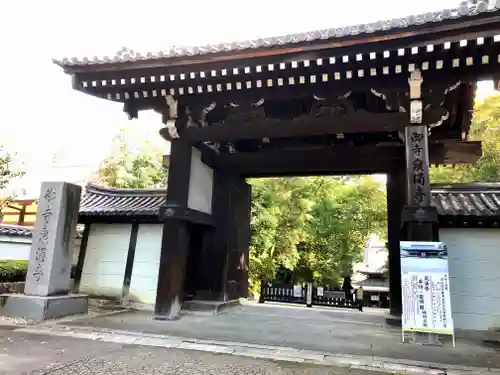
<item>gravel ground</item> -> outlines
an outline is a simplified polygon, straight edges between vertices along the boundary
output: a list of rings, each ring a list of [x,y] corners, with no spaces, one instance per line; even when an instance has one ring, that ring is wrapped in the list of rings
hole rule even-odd
[[[382,374],[368,371],[312,366],[297,364],[284,363],[248,358],[224,355],[219,355],[199,352],[138,347],[126,347],[102,357],[94,357],[76,362],[58,369],[54,369],[48,374],[57,375],[83,374],[183,374],[196,375],[200,374],[235,375],[262,375],[266,374],[281,375],[289,374],[340,375],[380,375]],[[47,374],[42,371],[37,374]]]

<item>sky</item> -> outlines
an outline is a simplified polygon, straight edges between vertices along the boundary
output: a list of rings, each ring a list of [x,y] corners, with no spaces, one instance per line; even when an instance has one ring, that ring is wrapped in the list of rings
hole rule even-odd
[[[15,165],[21,165],[27,174],[22,182],[29,194],[37,194],[40,182],[44,180],[61,180],[74,181],[84,179],[108,153],[112,139],[122,127],[130,127],[137,135],[137,140],[148,139],[162,147],[167,154],[170,146],[159,137],[158,130],[162,127],[160,116],[154,113],[140,113],[138,120],[129,121],[119,104],[85,95],[72,90],[70,77],[64,74],[60,68],[52,63],[52,58],[113,55],[124,46],[143,52],[162,50],[172,46],[199,45],[285,34],[383,20],[456,6],[460,0],[430,0],[408,1],[386,0],[358,0],[354,3],[324,0],[294,3],[282,0],[254,0],[250,2],[185,0],[179,2],[160,0],[117,0],[74,2],[58,0],[5,1],[0,7],[1,58],[0,63],[0,141],[9,151],[17,153]],[[479,96],[492,91],[487,82],[481,88]]]

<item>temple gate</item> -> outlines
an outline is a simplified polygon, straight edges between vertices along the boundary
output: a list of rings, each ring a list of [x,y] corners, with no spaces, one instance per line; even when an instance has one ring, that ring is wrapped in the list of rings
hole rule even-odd
[[[153,109],[161,115],[165,127],[159,133],[172,143],[166,203],[162,210],[164,225],[155,314],[158,319],[176,319],[185,296],[186,268],[196,267],[196,285],[190,285],[197,299],[227,301],[247,295],[247,283],[250,207],[250,188],[244,180],[248,177],[387,173],[388,226],[391,315],[401,315],[401,289],[399,251],[399,240],[438,240],[437,212],[430,204],[429,164],[473,163],[481,154],[481,143],[467,141],[477,80],[497,78],[500,58],[500,2],[479,1],[474,5],[466,2],[457,8],[380,22],[249,41],[192,48],[176,48],[143,54],[125,48],[113,57],[56,60],[66,73],[72,75],[75,90],[123,104],[128,118],[136,118],[140,110]],[[192,245],[195,237],[203,244],[194,249]],[[193,251],[199,252],[194,261],[188,258]]]

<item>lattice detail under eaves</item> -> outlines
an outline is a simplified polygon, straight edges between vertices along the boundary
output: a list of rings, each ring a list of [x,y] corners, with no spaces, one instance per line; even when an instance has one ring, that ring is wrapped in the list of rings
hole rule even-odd
[[[81,79],[78,83],[83,91],[98,94],[110,100],[118,101],[171,95],[178,96],[251,89],[269,88],[363,79],[370,77],[407,75],[418,68],[425,72],[464,68],[479,65],[483,66],[500,63],[500,35],[489,38],[478,38],[456,42],[447,42],[437,45],[429,45],[422,47],[411,47],[388,51],[351,55],[334,56],[324,59],[283,62],[276,64],[249,66],[238,68],[170,74],[164,69],[165,73],[161,74],[161,68],[157,68],[154,75],[126,77],[116,76],[114,78],[88,81]],[[106,74],[120,74],[120,71]]]

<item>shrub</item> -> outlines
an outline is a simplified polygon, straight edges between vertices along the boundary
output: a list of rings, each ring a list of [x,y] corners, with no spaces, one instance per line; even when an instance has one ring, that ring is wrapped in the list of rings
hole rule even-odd
[[[24,260],[0,260],[0,282],[20,282],[25,281],[28,265],[28,261]]]
[[[0,260],[0,282],[25,282],[28,266],[28,260]],[[71,279],[74,279],[76,272],[76,265],[72,265],[70,275]]]

